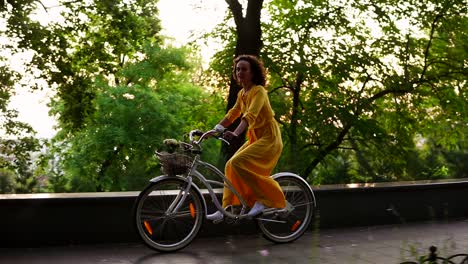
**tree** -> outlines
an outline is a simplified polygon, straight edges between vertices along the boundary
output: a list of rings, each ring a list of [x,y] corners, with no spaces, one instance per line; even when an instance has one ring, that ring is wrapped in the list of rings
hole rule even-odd
[[[258,56],[263,45],[261,37],[262,37],[261,28],[261,12],[263,4],[263,0],[248,0],[246,10],[244,17],[243,7],[238,0],[226,0],[235,23],[236,27],[236,41],[234,55],[228,54],[226,58],[233,58],[242,54],[246,54]],[[222,153],[226,162],[240,147],[244,143],[245,133],[232,141],[230,146],[223,144]],[[227,102],[226,112],[230,110],[234,105],[237,99],[237,95],[241,88],[233,78],[231,73],[230,86]],[[239,123],[239,119],[228,128],[233,131]],[[227,70],[232,68],[231,59],[226,66]]]
[[[365,1],[350,2],[347,6],[324,3],[306,4],[300,1],[273,1],[270,7],[273,22],[266,27],[266,41],[265,57],[270,60],[270,69],[274,76],[280,98],[290,98],[287,102],[289,106],[281,115],[291,149],[290,155],[297,161],[298,156],[312,157],[302,169],[306,178],[326,156],[335,153],[339,149],[350,149],[357,153],[368,144],[375,144],[383,150],[395,149],[395,155],[389,155],[392,159],[404,153],[404,148],[413,147],[415,134],[427,132],[427,125],[443,126],[443,122],[434,123],[432,119],[456,118],[450,122],[459,136],[463,128],[458,123],[463,120],[464,96],[459,87],[464,85],[466,70],[462,65],[463,58],[467,57],[461,40],[466,38],[466,33],[448,34],[444,32],[466,32],[466,9],[460,1],[446,1],[440,4],[428,2],[412,2],[410,6],[384,2],[369,3]],[[394,21],[408,21],[411,26],[400,27]],[[454,108],[444,110],[447,99]],[[382,34],[371,35],[376,26]],[[440,109],[437,114],[429,113],[428,109]],[[377,178],[378,172],[371,172]]]
[[[4,169],[0,169],[0,193],[3,194],[13,193],[14,191],[14,173],[8,170]]]
[[[52,114],[58,116],[60,131],[52,144],[57,146],[69,141],[86,126],[87,120],[91,119],[95,110],[93,103],[96,93],[94,80],[98,75],[102,76],[112,83],[120,83],[116,73],[121,70],[126,62],[134,60],[143,47],[145,41],[161,41],[157,35],[160,29],[155,1],[97,1],[93,2],[67,1],[60,1],[59,5],[64,9],[62,16],[64,23],[54,22],[44,25],[32,19],[31,14],[37,9],[43,9],[46,13],[51,7],[46,7],[39,1],[8,2],[7,26],[6,36],[12,39],[17,39],[17,46],[12,49],[13,54],[25,51],[35,52],[32,60],[27,66],[28,71],[24,74],[32,74],[35,70],[41,74],[35,77],[46,80],[49,87],[55,87],[57,96],[52,100]]]
[[[354,1],[343,3],[291,1],[277,0],[268,3],[267,8],[269,20],[262,23],[265,48],[261,53],[270,73],[271,98],[278,120],[282,125],[286,147],[284,157],[279,165],[283,169],[299,172],[305,177],[318,175],[312,171],[326,162],[345,158],[346,171],[355,171],[349,178],[355,181],[360,173],[360,180],[392,180],[404,178],[408,168],[403,168],[410,157],[415,157],[417,135],[432,136],[436,131],[451,127],[450,133],[438,137],[447,147],[467,132],[462,124],[466,123],[466,68],[462,65],[466,57],[466,8],[461,1],[395,3],[391,1],[368,2],[364,1]],[[358,166],[351,165],[346,162],[356,162]],[[380,166],[391,163],[396,166]],[[230,34],[230,30],[219,31]]]
[[[35,78],[46,80],[49,87],[55,90],[56,94],[51,103],[51,113],[57,117],[59,132],[55,138],[47,144],[49,151],[43,155],[41,171],[49,174],[49,189],[55,191],[124,190],[141,188],[158,168],[153,153],[164,137],[179,136],[185,129],[205,126],[204,120],[219,119],[218,111],[213,110],[217,102],[192,84],[189,76],[191,59],[187,50],[166,47],[159,35],[160,27],[158,17],[157,2],[144,0],[127,1],[60,1],[59,4],[64,10],[58,22],[53,21],[44,25],[32,19],[31,14],[38,8],[46,12],[53,8],[45,6],[39,1],[8,2],[4,14],[7,22],[5,34],[8,38],[17,40],[17,45],[11,49],[13,54],[28,51],[35,55],[26,67],[29,71],[24,74],[36,73]]]
[[[49,41],[58,48],[53,57],[52,64],[61,70],[59,72],[52,68],[47,69],[48,80],[50,85],[57,84],[57,97],[53,103],[53,113],[58,114],[63,136],[83,128],[86,118],[93,115],[94,109],[92,103],[96,92],[93,88],[93,79],[100,75],[105,78],[109,83],[122,84],[117,74],[127,62],[134,61],[143,48],[145,42],[159,42],[158,32],[161,30],[157,16],[158,12],[155,1],[94,1],[90,4],[83,2],[70,2],[64,1],[63,5],[68,9],[63,14],[67,26],[63,27],[58,25],[53,28],[53,37]],[[47,52],[38,60],[45,61],[49,59]]]
[[[190,83],[190,64],[185,58],[189,52],[180,49],[162,48],[155,44],[147,44],[141,61],[125,65],[121,72],[117,73],[126,85],[110,85],[102,78],[98,78],[95,84],[96,96],[92,103],[96,110],[91,118],[86,121],[86,127],[82,129],[72,139],[67,142],[68,148],[62,146],[62,158],[63,170],[67,178],[71,178],[71,191],[114,191],[137,190],[141,189],[151,177],[155,176],[159,169],[158,163],[155,157],[155,151],[161,149],[164,138],[179,138],[184,132],[202,124],[197,117],[211,109],[203,103],[209,104],[209,95],[203,93],[201,89]]]
[[[24,85],[21,81],[21,74],[11,69],[8,63],[8,58],[0,57],[0,135],[3,135],[0,139],[0,168],[9,168],[9,171],[14,173],[12,190],[6,187],[3,191],[12,192],[31,192],[35,186],[35,180],[30,171],[32,166],[31,153],[39,150],[40,144],[38,140],[34,138],[35,132],[30,125],[18,120],[18,111],[14,109],[9,108],[9,102],[14,93],[15,88]],[[1,45],[1,50],[8,51],[15,45],[14,41],[4,41]],[[0,8],[0,21],[4,22],[7,18],[6,10]],[[11,178],[9,174],[2,174],[6,177],[8,185]],[[0,36],[5,37],[5,32],[0,30]]]

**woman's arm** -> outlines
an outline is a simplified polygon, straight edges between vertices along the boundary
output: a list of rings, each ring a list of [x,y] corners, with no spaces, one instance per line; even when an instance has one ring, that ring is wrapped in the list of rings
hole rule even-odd
[[[231,123],[227,118],[224,118],[218,123],[224,127],[228,127]]]
[[[214,130],[221,133],[225,131],[226,129],[231,123],[228,118],[223,118],[219,123],[215,125]]]
[[[236,137],[240,136],[246,129],[248,126],[248,121],[247,123],[246,119],[242,118],[240,123],[234,131],[233,133],[234,133]]]
[[[236,137],[238,137],[245,131],[248,126],[248,121],[247,123],[246,119],[242,118],[239,124],[236,129],[232,132],[233,131],[226,131],[224,134],[224,138],[227,140],[231,140]]]

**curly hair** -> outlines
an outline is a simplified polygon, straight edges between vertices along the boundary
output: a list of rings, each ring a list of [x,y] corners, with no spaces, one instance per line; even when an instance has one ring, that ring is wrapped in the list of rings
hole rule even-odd
[[[249,62],[251,68],[252,76],[253,74],[252,82],[257,85],[260,85],[265,86],[266,82],[266,71],[264,67],[263,62],[255,56],[251,55],[240,55],[234,59],[233,68],[233,77],[238,83],[238,80],[236,74],[236,66],[239,61],[245,61]]]

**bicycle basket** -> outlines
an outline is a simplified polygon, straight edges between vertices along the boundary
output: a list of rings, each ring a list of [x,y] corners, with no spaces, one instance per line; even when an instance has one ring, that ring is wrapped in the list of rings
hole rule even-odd
[[[178,175],[183,175],[188,173],[192,165],[194,158],[186,154],[180,153],[169,153],[165,152],[159,153],[157,152],[156,154],[160,162],[163,173],[171,176]]]

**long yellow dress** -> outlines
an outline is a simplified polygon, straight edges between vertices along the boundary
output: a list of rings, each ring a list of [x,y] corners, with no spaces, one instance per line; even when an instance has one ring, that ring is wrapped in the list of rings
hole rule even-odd
[[[274,118],[274,114],[269,101],[266,89],[262,86],[254,86],[246,94],[243,88],[238,94],[237,100],[233,108],[229,110],[225,117],[232,123],[236,119],[241,115],[248,123],[247,140],[231,158],[226,164],[225,169],[225,173],[227,177],[246,202],[250,208],[257,200],[267,207],[276,208],[281,208],[285,207],[285,198],[278,183],[270,177],[272,170],[276,165],[282,151],[283,146],[280,129],[278,124]],[[223,196],[223,207],[230,205],[240,205],[239,199],[229,190],[225,186]]]

